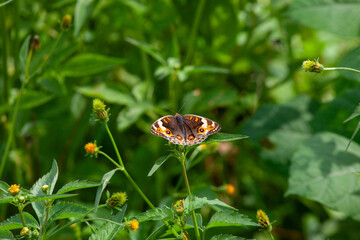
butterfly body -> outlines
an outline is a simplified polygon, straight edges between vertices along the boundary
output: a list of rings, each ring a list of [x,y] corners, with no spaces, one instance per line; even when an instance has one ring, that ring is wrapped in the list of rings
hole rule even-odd
[[[221,128],[219,124],[209,119],[199,116],[190,114],[182,116],[178,113],[174,116],[169,115],[161,118],[157,120],[152,124],[151,128],[151,132],[156,135],[164,138],[175,144],[186,145],[193,145],[198,144],[204,141],[208,136],[218,132]]]

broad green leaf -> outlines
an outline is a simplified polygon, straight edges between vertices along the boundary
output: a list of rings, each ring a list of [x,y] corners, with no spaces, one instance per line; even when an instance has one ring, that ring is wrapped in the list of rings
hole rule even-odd
[[[360,210],[359,179],[357,175],[360,170],[360,146],[354,142],[347,152],[345,150],[349,140],[339,135],[333,133],[323,132],[315,135],[304,142],[295,153],[291,161],[289,185],[286,195],[295,194],[302,197],[308,198],[321,203],[331,208],[341,212],[360,221]]]
[[[30,45],[30,41],[31,37],[30,35],[26,37],[20,49],[19,56],[19,58],[21,71],[24,75],[25,72],[26,64],[28,56],[29,49]]]
[[[13,202],[14,198],[14,197],[8,195],[2,194],[0,194],[0,204],[3,203],[9,203]]]
[[[61,188],[57,191],[57,194],[60,194],[79,189],[88,188],[99,186],[99,183],[86,180],[77,180],[70,182],[66,184]]]
[[[203,230],[203,219],[201,214],[197,213],[195,214],[198,227],[202,230]],[[191,217],[189,217],[186,222],[186,226],[187,225],[194,227],[193,218]]]
[[[156,60],[161,64],[165,66],[167,65],[167,63],[164,57],[160,54],[158,50],[157,50],[152,46],[150,44],[146,43],[130,38],[126,38],[125,40],[131,44],[137,47],[143,51],[148,54]]]
[[[360,3],[355,1],[351,2],[344,0],[322,0],[312,1],[296,0],[290,7],[287,13],[287,15],[307,26],[313,28],[323,31],[328,31],[343,37],[354,37],[359,36],[360,30],[360,15],[358,11],[360,7]]]
[[[13,216],[0,223],[0,231],[6,230],[19,229],[23,228],[23,226],[20,215],[18,214],[17,214]],[[23,212],[24,217],[27,225],[29,227],[39,228],[39,226],[37,222],[33,216],[26,212]]]
[[[6,230],[2,231],[0,231],[0,239],[5,240],[15,240],[14,236],[13,235],[10,231]]]
[[[58,176],[58,167],[56,162],[54,159],[50,172],[45,175],[36,182],[32,187],[30,191],[34,196],[42,197],[46,196],[44,192],[41,189],[43,185],[48,185],[49,187],[49,194],[51,195],[54,189]],[[32,202],[31,204],[35,211],[41,224],[42,224],[45,219],[45,208],[43,203],[41,202]]]
[[[94,233],[90,236],[89,240],[99,240],[97,239],[106,240],[112,240],[121,227],[117,224],[106,222],[106,223],[97,228]],[[121,208],[123,209],[116,214],[109,219],[115,222],[121,223],[122,220],[125,214],[127,208],[127,204],[126,204]]]
[[[344,123],[345,123],[359,116],[360,116],[360,103],[355,109],[353,113],[345,120],[344,119]]]
[[[165,206],[161,208],[151,209],[145,212],[141,213],[136,216],[136,219],[140,222],[142,222],[151,220],[155,220],[172,219],[173,217],[173,213],[171,209],[169,207]]]
[[[117,118],[117,128],[120,132],[121,131],[127,128],[137,121],[142,114],[147,111],[153,109],[153,108],[152,104],[145,102],[142,103],[136,103],[122,110],[119,114]]]
[[[107,103],[112,103],[122,105],[132,105],[134,104],[134,100],[130,94],[128,93],[124,93],[119,90],[115,89],[104,84],[98,84],[100,85],[92,86],[86,86],[78,87],[76,88],[77,92],[78,92],[88,97],[95,98],[99,98],[103,100]]]
[[[226,234],[221,234],[219,235],[214,236],[209,240],[247,240],[244,238],[235,236]]]
[[[66,62],[59,70],[61,75],[65,76],[74,77],[82,77],[100,73],[105,72],[111,70],[115,67],[120,65],[124,63],[125,61],[121,59],[106,56],[98,54],[88,53],[77,55],[71,59]]]
[[[201,143],[204,144],[214,142],[219,142],[234,141],[246,138],[248,138],[248,136],[239,134],[220,133],[217,133],[215,134],[210,136],[203,142]]]
[[[257,223],[256,223],[246,216],[237,212],[231,211],[219,211],[214,214],[211,218],[206,228],[207,229],[218,227],[241,227],[246,226],[246,227],[250,226],[259,227],[261,226]]]
[[[10,193],[9,192],[8,188],[10,188],[10,184],[9,186],[6,182],[0,180],[0,191],[2,191],[6,193]]]
[[[214,199],[210,200],[205,197],[202,198],[195,196],[194,195],[192,201],[190,201],[190,197],[187,197],[184,202],[184,207],[187,213],[189,213],[194,210],[199,209],[207,205],[213,206],[212,205],[220,206],[231,209],[236,210],[236,209],[223,202],[218,199]]]
[[[166,225],[164,224],[161,225],[150,234],[146,239],[147,240],[155,240],[160,239],[159,237],[166,232],[167,228],[168,229]]]
[[[50,95],[43,92],[27,90],[23,92],[19,109],[29,109],[37,107],[47,103],[53,99],[54,99],[54,95]],[[0,114],[3,113],[13,110],[13,106],[9,105],[3,105],[1,106],[0,107]]]
[[[344,67],[353,68],[359,70],[360,62],[360,47],[354,49],[346,54],[339,64],[338,67]],[[351,80],[360,81],[360,73],[355,72],[346,70],[339,70],[339,73],[346,78]]]
[[[161,158],[158,158],[153,166],[147,176],[148,176],[148,177],[153,175],[162,164],[166,162],[169,158],[175,156],[172,154],[168,154],[170,155],[159,157]]]
[[[78,217],[82,216],[86,213],[87,213],[89,209],[74,203],[66,202],[58,202],[50,208],[49,219],[47,224],[49,225],[54,221],[59,219],[63,219],[73,217]]]
[[[77,194],[54,194],[50,195],[46,195],[39,197],[35,197],[31,199],[30,198],[31,202],[36,202],[40,201],[54,199],[52,200],[57,199],[66,198],[70,197],[77,196]]]
[[[82,27],[87,19],[90,15],[92,11],[95,0],[77,0],[76,7],[75,5],[74,24],[74,36],[78,36],[79,33]]]
[[[117,170],[120,170],[118,169],[114,169],[110,171],[103,175],[103,177],[97,190],[95,202],[94,207],[94,213],[96,213],[97,209],[98,206],[101,198],[102,193],[112,177]]]

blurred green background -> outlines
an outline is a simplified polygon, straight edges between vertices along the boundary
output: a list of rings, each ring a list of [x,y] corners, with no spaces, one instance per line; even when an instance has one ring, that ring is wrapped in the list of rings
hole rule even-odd
[[[23,1],[14,0],[0,7],[1,18],[0,101],[0,155],[3,159],[14,108],[24,74],[21,62],[21,47],[28,36],[38,35],[40,47],[34,51],[30,67],[30,80],[24,89],[15,127],[15,135],[0,180],[30,188],[37,179],[50,170],[53,158],[57,160],[60,170],[59,185],[77,179],[101,180],[102,176],[114,167],[101,156],[97,159],[85,157],[84,145],[95,139],[105,153],[116,157],[103,125],[90,121],[92,99],[96,97],[105,101],[111,112],[109,124],[126,166],[136,181],[155,204],[171,203],[186,196],[180,166],[175,159],[170,159],[150,179],[147,175],[156,160],[170,152],[165,140],[150,134],[150,126],[158,117],[174,114],[184,104],[180,114],[197,114],[214,120],[222,126],[222,132],[248,134],[249,139],[209,146],[197,155],[198,164],[189,170],[190,183],[196,195],[220,198],[255,220],[256,209],[264,209],[274,223],[274,236],[278,239],[358,239],[360,214],[359,173],[360,148],[357,143],[360,139],[356,136],[347,153],[345,149],[357,125],[356,119],[343,124],[344,120],[351,115],[360,101],[359,74],[343,71],[326,71],[321,74],[304,72],[301,65],[304,60],[317,59],[326,67],[338,66],[360,68],[360,1],[342,0],[264,0],[252,1],[236,0],[220,1],[212,0],[146,1],[142,0],[94,1],[89,0]],[[129,194],[128,210],[133,214],[147,210],[147,205],[120,174],[115,174],[108,188],[110,192],[125,191]],[[79,192],[74,200],[90,206],[94,203],[96,188]],[[16,213],[13,207],[1,205],[0,222]],[[247,238],[266,239],[266,235],[260,232],[248,231],[239,235]],[[148,223],[131,238],[143,239],[153,226]],[[73,19],[70,29],[62,30],[62,17],[69,13]],[[230,195],[217,188],[229,183],[236,187],[236,194]],[[72,239],[73,229],[68,229],[58,239]],[[202,211],[205,223],[212,212],[207,208]]]

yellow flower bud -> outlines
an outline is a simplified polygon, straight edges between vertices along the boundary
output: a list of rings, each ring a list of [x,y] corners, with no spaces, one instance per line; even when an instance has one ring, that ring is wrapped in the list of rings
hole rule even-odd
[[[106,109],[106,105],[99,99],[94,99],[93,102],[93,112],[96,119],[103,122],[107,122],[108,120],[108,114]]]
[[[135,218],[134,220],[128,221],[125,223],[125,227],[130,230],[135,231],[139,228],[139,223]]]
[[[108,206],[112,207],[110,208],[120,207],[124,205],[127,200],[127,194],[124,192],[116,192],[118,193],[113,193],[113,194],[107,201]]]
[[[62,22],[62,28],[63,30],[67,30],[70,26],[72,21],[72,16],[69,14],[67,14],[63,17]]]
[[[29,233],[30,229],[27,227],[23,227],[20,233],[21,236],[25,236]]]
[[[272,230],[272,226],[267,215],[264,211],[260,210],[258,210],[257,213],[257,219],[260,225],[264,228],[270,231]]]
[[[15,195],[19,192],[20,188],[20,185],[12,184],[14,185],[9,186],[11,187],[7,189],[9,190],[11,194]]]

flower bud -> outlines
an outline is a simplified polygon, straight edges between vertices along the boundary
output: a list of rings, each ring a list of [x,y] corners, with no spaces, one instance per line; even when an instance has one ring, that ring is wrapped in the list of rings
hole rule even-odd
[[[125,228],[127,228],[129,230],[136,231],[139,227],[139,222],[135,219],[133,220],[132,220],[125,222]]]
[[[257,218],[258,222],[262,227],[263,228],[264,228],[270,231],[272,230],[272,226],[267,215],[264,211],[260,210],[257,210]]]
[[[42,186],[41,190],[45,193],[47,193],[49,189],[49,186],[45,184],[45,185]]]
[[[23,227],[20,233],[21,236],[25,236],[29,233],[30,229],[27,227]]]
[[[302,66],[305,71],[320,73],[324,71],[324,66],[321,64],[316,60],[312,61],[311,60],[307,60],[303,62]]]
[[[35,237],[39,236],[39,234],[38,230],[33,230],[32,232],[32,236],[36,236]]]
[[[93,113],[95,117],[98,121],[107,122],[108,120],[108,114],[106,108],[105,110],[106,106],[100,99],[94,99],[93,102]]]
[[[69,14],[67,14],[63,17],[61,26],[63,30],[67,30],[70,26],[72,21],[72,16]]]
[[[185,209],[184,210],[183,200],[178,200],[180,201],[177,201],[174,205],[175,212],[180,216],[183,214]]]
[[[107,205],[111,207],[111,208],[120,207],[124,205],[127,200],[127,194],[124,192],[116,192],[118,193],[113,193],[113,194],[107,201]]]
[[[19,202],[24,203],[25,201],[25,197],[24,196],[20,196],[19,198]]]
[[[233,195],[234,194],[236,189],[235,189],[234,185],[230,184],[227,184],[226,187],[226,191],[229,195]]]

